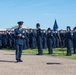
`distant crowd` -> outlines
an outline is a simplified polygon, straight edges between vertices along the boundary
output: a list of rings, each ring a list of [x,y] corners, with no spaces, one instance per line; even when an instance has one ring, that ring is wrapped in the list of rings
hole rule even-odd
[[[41,46],[42,44],[42,49],[44,49],[48,48],[48,53],[51,54],[53,53],[53,48],[61,48],[59,47],[63,48],[67,48],[67,54],[68,56],[72,55],[72,47],[73,49],[73,53],[76,54],[76,27],[73,27],[75,28],[71,31],[70,25],[69,27],[68,25],[66,30],[55,30],[57,31],[52,30],[49,28],[46,30],[41,30],[41,31],[40,35],[42,40]],[[26,37],[22,40],[24,40],[23,43],[23,50],[25,50],[29,48],[34,49],[36,49],[38,45],[37,40],[38,35],[37,34],[37,30],[35,29],[28,29],[30,30],[25,30],[25,35]],[[0,49],[5,48],[15,49],[15,41],[16,39],[14,35],[14,31],[10,32],[11,31],[3,31],[5,32],[0,32]],[[50,48],[51,50],[52,51],[49,50]]]

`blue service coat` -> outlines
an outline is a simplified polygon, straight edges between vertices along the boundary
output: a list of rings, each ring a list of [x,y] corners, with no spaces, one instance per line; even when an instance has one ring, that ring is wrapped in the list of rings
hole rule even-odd
[[[38,28],[37,31],[37,44],[38,50],[38,54],[41,55],[43,54],[42,45],[42,39],[43,35],[42,37],[42,32],[40,28]]]
[[[19,28],[18,28],[16,29],[15,30],[14,35],[15,39],[15,43],[19,45],[23,45],[23,39],[24,39],[25,39],[25,31],[23,28],[20,32]],[[17,35],[19,34],[23,35],[24,37],[24,38],[22,38],[22,36],[21,37]]]
[[[48,53],[51,54],[53,53],[53,48],[52,50],[53,47],[52,46],[53,42],[52,37],[53,39],[53,35],[52,32],[48,32],[47,35],[47,43],[48,49]]]
[[[67,32],[66,33],[66,39],[67,51],[67,56],[68,56],[72,55],[72,51],[73,43],[73,36],[71,31]]]

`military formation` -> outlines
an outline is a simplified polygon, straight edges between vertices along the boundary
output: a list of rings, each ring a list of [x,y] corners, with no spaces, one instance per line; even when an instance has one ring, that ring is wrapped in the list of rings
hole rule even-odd
[[[17,62],[22,62],[21,58],[22,52],[22,50],[25,50],[30,48],[32,49],[36,49],[37,47],[38,51],[38,54],[36,55],[43,55],[43,49],[49,48],[48,49],[48,54],[53,54],[53,48],[61,48],[59,47],[63,48],[67,48],[66,56],[67,54],[67,56],[71,56],[72,54],[72,47],[73,49],[73,53],[76,54],[76,28],[75,26],[73,30],[71,30],[70,26],[67,26],[66,30],[51,30],[51,28],[46,29],[48,30],[43,29],[43,31],[40,27],[40,25],[38,22],[36,25],[36,29],[31,29],[27,30],[22,28],[23,22],[24,21],[19,21],[18,24],[19,27],[13,31],[12,32],[8,31],[4,32],[0,32],[0,49],[4,48],[15,49],[16,49],[16,58]]]

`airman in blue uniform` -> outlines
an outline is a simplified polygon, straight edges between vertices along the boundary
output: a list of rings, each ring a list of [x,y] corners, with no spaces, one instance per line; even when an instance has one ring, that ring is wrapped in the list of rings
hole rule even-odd
[[[56,36],[57,38],[55,31],[52,30],[53,36],[53,48],[54,48],[58,47],[56,45]]]
[[[12,49],[15,49],[15,41],[14,32],[13,30],[11,34],[12,36]]]
[[[8,48],[10,48],[11,50],[12,46],[12,34],[9,30],[7,34],[8,40]]]
[[[43,30],[42,34],[43,32],[43,49],[46,49],[47,47],[47,35],[45,30]]]
[[[60,34],[61,42],[61,47],[64,48],[65,46],[65,34],[63,30],[60,30]]]
[[[24,40],[23,38],[23,50],[27,49],[26,48],[26,36]]]
[[[71,56],[72,54],[73,41],[73,32],[72,34],[70,26],[67,26],[66,39],[67,51],[67,56]]]
[[[29,37],[30,43],[30,47],[31,49],[35,49],[36,45],[35,47],[35,41],[36,43],[35,38],[36,40],[35,33],[33,30],[34,29],[30,29]]]
[[[2,49],[2,33],[0,31],[0,49]]]
[[[37,55],[43,55],[42,44],[42,32],[40,26],[40,24],[38,23],[36,24],[37,32],[37,41],[38,53]]]
[[[53,48],[52,50],[53,46],[53,34],[50,28],[48,28],[47,33],[47,44],[48,50],[48,54],[52,54],[53,52]]]
[[[59,48],[60,46],[60,35],[58,30],[54,31],[56,32],[56,47]]]
[[[3,48],[7,48],[8,39],[7,34],[7,32],[3,32],[2,35],[2,46]]]
[[[22,62],[21,58],[23,46],[23,39],[25,39],[25,31],[22,27],[23,23],[23,21],[19,21],[18,23],[19,27],[18,28],[14,30],[15,41],[16,45],[16,58],[17,62]]]
[[[30,47],[29,44],[29,32],[30,31],[26,30],[26,48],[28,49]]]
[[[73,32],[73,46],[74,54],[76,54],[76,27],[74,27]]]

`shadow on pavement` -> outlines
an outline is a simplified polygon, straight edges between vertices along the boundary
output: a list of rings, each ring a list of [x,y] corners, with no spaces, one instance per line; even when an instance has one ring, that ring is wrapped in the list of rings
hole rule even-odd
[[[60,65],[62,63],[45,63],[48,65]]]
[[[6,55],[16,55],[14,54],[3,54]]]
[[[35,55],[36,57],[36,54],[21,54],[24,55]],[[3,54],[6,55],[16,55],[14,54]]]
[[[4,62],[11,63],[18,63],[16,61],[12,61],[6,60],[0,60],[0,62]]]

